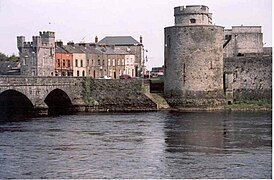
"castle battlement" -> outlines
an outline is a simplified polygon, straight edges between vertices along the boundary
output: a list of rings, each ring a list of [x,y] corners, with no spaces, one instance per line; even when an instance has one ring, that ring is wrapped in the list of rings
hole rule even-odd
[[[195,14],[200,13],[209,14],[209,8],[207,6],[201,5],[191,5],[189,6],[179,6],[174,8],[174,15],[177,16],[175,15],[190,14]]]
[[[54,32],[46,31],[42,31],[44,32],[39,32],[39,36],[32,36],[32,41],[25,41],[25,37],[23,36],[17,36],[17,46],[19,51],[21,67],[21,74],[24,75],[31,76],[29,75],[35,76],[39,75],[38,76],[42,75],[45,76],[49,76],[53,74],[54,70],[54,65],[53,60],[54,62],[55,42],[55,34]],[[32,57],[33,58],[28,58],[28,57]]]
[[[193,5],[189,6],[179,6],[174,8],[175,24],[175,25],[179,26],[192,25],[211,25],[212,23],[212,13],[209,13],[209,9],[207,6],[201,5]]]
[[[39,32],[39,35],[43,38],[55,38],[55,32],[49,31],[42,31],[44,32]]]
[[[261,33],[261,26],[232,26],[232,32],[235,33]]]

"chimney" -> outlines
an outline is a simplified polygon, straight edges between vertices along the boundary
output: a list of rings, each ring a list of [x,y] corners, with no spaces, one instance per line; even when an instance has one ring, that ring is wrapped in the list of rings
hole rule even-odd
[[[67,45],[74,46],[74,42],[73,41],[69,41],[67,44]]]
[[[95,43],[98,43],[98,37],[96,35],[95,39]]]
[[[142,45],[143,42],[142,41],[143,39],[141,35],[140,38],[140,42]]]
[[[86,47],[86,43],[79,43],[79,47],[80,46]]]
[[[55,44],[56,46],[61,47],[63,46],[63,42],[61,41],[57,41]]]

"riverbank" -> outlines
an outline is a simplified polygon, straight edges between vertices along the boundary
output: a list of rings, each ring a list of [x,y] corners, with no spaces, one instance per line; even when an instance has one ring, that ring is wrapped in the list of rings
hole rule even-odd
[[[263,100],[252,101],[248,101],[236,102],[230,105],[226,105],[225,108],[226,110],[233,111],[272,111],[272,102],[271,100],[261,99]]]
[[[179,108],[173,108],[169,106],[168,105],[162,98],[159,98],[162,96],[157,96],[154,94],[150,94],[150,95],[154,102],[157,102],[157,109],[154,108],[156,107],[146,108],[136,108],[128,107],[130,108],[123,107],[112,109],[114,108],[103,108],[84,106],[86,107],[77,108],[76,112],[102,113],[113,112],[111,113],[120,112],[130,113],[133,112],[139,112],[160,111],[167,111],[188,112],[215,112],[220,111],[218,112],[236,111],[234,112],[241,111],[248,111],[246,112],[252,111],[250,112],[266,111],[271,112],[272,110],[272,102],[268,100],[249,101],[241,102],[235,102],[234,104],[222,106],[214,107],[201,108],[197,107]]]

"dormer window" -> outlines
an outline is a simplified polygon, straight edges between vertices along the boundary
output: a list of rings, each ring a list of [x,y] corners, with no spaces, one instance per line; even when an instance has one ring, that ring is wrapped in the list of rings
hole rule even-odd
[[[190,19],[190,23],[192,24],[196,23],[196,19]]]

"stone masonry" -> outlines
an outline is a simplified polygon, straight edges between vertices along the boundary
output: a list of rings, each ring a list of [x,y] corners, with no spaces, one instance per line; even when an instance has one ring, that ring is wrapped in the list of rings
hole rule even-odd
[[[165,28],[165,82],[164,92],[168,102],[171,106],[178,107],[210,107],[220,105],[224,103],[223,76],[223,34],[224,28],[219,26],[211,25],[211,21],[207,20],[202,22],[198,19],[202,19],[200,10],[207,14],[209,9],[205,6],[197,6],[193,9],[192,5],[188,11],[188,5],[186,8],[176,7],[175,10],[175,26]],[[178,14],[178,9],[183,9],[183,12],[188,12],[185,18],[177,18],[177,16],[184,16],[184,13]],[[190,11],[192,15],[191,18],[198,18],[195,22],[188,18]],[[188,24],[192,22],[192,26]]]
[[[32,38],[32,42],[25,42],[25,37],[23,36],[18,36],[17,39],[17,46],[19,50],[20,61],[21,67],[21,75],[26,76],[53,76],[54,74],[54,70],[55,48],[55,34],[56,33],[47,31],[48,32],[41,32],[40,31],[39,36],[33,36]]]
[[[136,110],[134,111],[147,110],[157,110],[157,105],[144,94],[149,92],[149,83],[146,81],[136,79],[126,80],[107,80],[105,79],[99,80],[88,77],[35,77],[13,76],[2,76],[0,79],[0,99],[4,91],[13,90],[24,95],[31,103],[35,109],[47,109],[49,108],[45,101],[49,94],[56,89],[60,90],[68,96],[72,104],[76,110],[81,111],[119,111]],[[58,99],[62,97],[54,97]],[[4,98],[8,100],[8,97]]]

